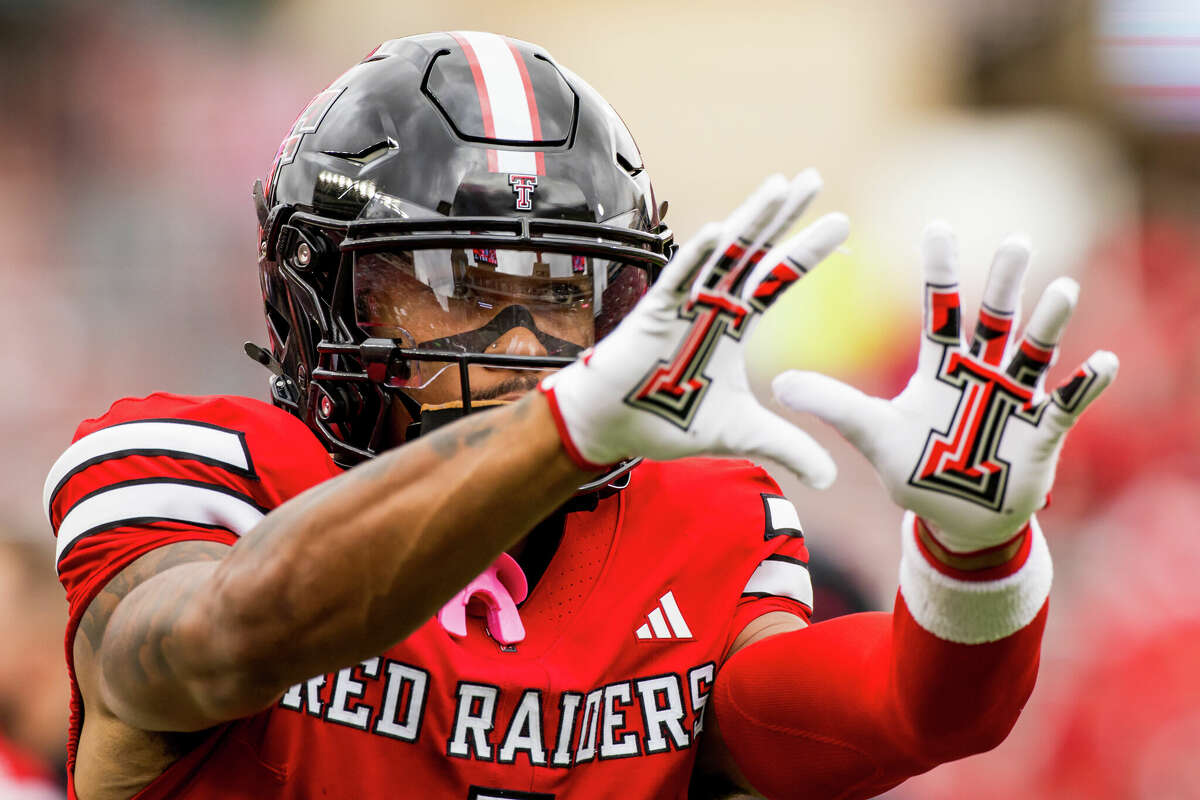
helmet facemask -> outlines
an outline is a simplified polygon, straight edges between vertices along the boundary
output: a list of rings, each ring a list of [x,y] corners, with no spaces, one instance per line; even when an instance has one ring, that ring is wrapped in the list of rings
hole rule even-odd
[[[298,232],[283,238],[285,248],[316,237],[304,229],[320,227],[320,237],[340,242],[332,299],[308,380],[314,427],[343,463],[372,456],[400,438],[388,431],[391,403],[401,402],[412,420],[404,439],[421,434],[424,411],[436,410],[439,424],[497,400],[509,400],[534,387],[546,370],[564,367],[613,328],[636,304],[666,261],[671,237],[603,224],[531,218],[419,216],[383,198],[366,204],[358,219],[345,223],[296,211],[284,227]],[[310,297],[316,276],[280,253],[280,274]]]

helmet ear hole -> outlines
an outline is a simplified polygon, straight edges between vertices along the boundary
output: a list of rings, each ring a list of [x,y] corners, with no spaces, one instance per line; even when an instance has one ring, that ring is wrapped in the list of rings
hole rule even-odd
[[[319,391],[316,401],[316,413],[324,423],[336,423],[349,421],[355,419],[363,408],[363,400],[361,394],[353,387],[316,384]]]
[[[324,237],[311,235],[302,228],[285,224],[281,228],[276,247],[282,258],[291,268],[301,272],[324,271],[329,249]]]

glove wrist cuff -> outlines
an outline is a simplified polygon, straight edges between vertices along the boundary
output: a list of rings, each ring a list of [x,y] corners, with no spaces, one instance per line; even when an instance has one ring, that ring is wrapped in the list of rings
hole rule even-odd
[[[1053,571],[1049,552],[1036,519],[1030,519],[1027,532],[1021,538],[1022,544],[1011,562],[1020,564],[1006,575],[997,577],[974,573],[967,579],[948,574],[922,550],[915,513],[907,512],[902,523],[902,555],[899,580],[900,591],[913,618],[920,626],[941,639],[964,644],[977,644],[999,640],[1025,627],[1033,621],[1048,597]]]
[[[570,429],[561,409],[554,387],[545,380],[539,383],[538,389],[546,399],[557,431],[566,453],[572,462],[582,470],[590,472],[600,472],[610,469],[617,461],[602,463],[587,458],[579,448],[571,434]]]
[[[965,553],[954,551],[942,544],[933,526],[914,514],[912,527],[918,549],[930,564],[941,573],[961,580],[974,581],[983,581],[999,579],[1015,573],[1024,565],[1031,550],[1031,524],[1027,522],[1009,540],[990,547]]]

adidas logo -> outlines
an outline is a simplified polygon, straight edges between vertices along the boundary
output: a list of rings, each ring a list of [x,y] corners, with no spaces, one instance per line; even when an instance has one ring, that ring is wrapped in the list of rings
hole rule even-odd
[[[657,607],[648,614],[648,622],[641,625],[635,632],[637,639],[642,640],[678,640],[694,638],[680,611],[671,591],[659,598]]]

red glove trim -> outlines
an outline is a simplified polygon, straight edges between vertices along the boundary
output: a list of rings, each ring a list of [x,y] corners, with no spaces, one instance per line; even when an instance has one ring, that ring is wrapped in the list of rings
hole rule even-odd
[[[573,463],[581,469],[591,472],[601,472],[611,469],[614,464],[597,464],[585,458],[575,445],[570,435],[567,425],[559,407],[556,396],[552,387],[548,387],[543,383],[538,384],[538,390],[546,397],[554,423],[563,445],[565,451]]]
[[[1009,540],[993,547],[962,554],[949,550],[939,543],[920,518],[914,516],[914,537],[918,548],[928,563],[940,573],[959,580],[978,582],[998,580],[1014,574],[1026,563],[1031,550],[1031,528],[1028,522]]]

